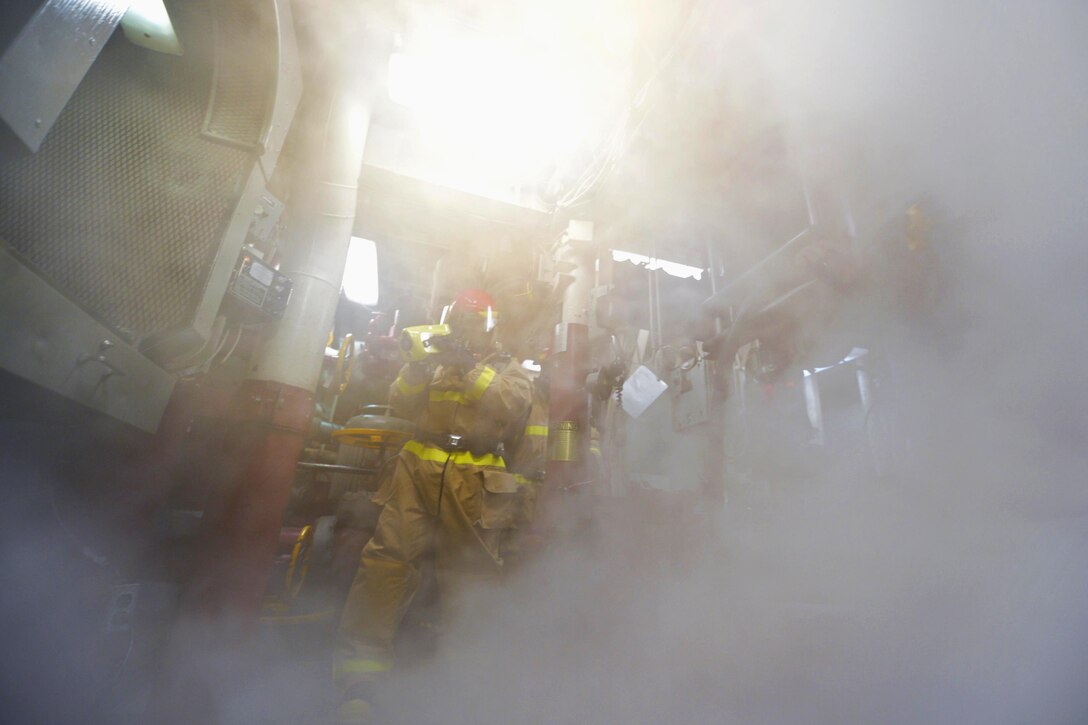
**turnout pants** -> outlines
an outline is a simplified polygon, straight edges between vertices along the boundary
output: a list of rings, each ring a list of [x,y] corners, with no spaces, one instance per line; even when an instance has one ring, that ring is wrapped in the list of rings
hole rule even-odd
[[[450,617],[465,586],[497,580],[501,572],[500,544],[505,532],[515,525],[523,503],[514,476],[506,472],[502,457],[489,454],[475,456],[469,452],[450,452],[412,440],[401,451],[393,473],[374,498],[383,507],[374,535],[362,552],[360,564],[343,611],[335,654],[334,676],[343,686],[368,680],[392,667],[392,649],[396,632],[421,582],[420,561],[426,551],[435,551],[435,571],[445,619]]]

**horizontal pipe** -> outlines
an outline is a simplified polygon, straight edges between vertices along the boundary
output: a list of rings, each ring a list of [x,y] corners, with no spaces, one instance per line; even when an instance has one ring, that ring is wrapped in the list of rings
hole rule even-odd
[[[703,343],[704,349],[710,358],[719,360],[728,359],[741,347],[764,333],[766,329],[761,329],[758,324],[764,315],[780,311],[799,300],[804,301],[806,292],[814,288],[818,280],[811,278],[753,312],[747,312],[739,317],[735,323]]]
[[[703,302],[703,310],[710,315],[725,315],[731,307],[740,305],[753,295],[770,291],[791,275],[792,270],[779,268],[775,266],[789,254],[810,241],[811,229],[805,229],[742,274],[730,284],[712,295]]]
[[[311,462],[299,462],[296,467],[300,469],[337,473],[360,474],[372,475],[378,472],[379,469],[350,466],[346,465]]]
[[[344,427],[326,420],[314,415],[311,421],[311,427],[310,431],[312,436],[321,440],[327,441],[331,439],[332,434]]]

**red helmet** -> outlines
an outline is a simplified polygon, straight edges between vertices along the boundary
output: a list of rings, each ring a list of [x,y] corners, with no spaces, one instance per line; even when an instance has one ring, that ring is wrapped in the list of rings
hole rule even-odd
[[[478,289],[467,289],[458,294],[443,316],[443,322],[450,325],[457,332],[477,332],[490,333],[496,326],[498,319],[498,312],[494,299],[485,291]]]

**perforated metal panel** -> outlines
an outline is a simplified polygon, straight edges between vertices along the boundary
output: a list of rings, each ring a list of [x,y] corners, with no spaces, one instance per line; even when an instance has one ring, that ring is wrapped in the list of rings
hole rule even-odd
[[[269,14],[260,12],[259,0],[235,0],[235,2],[219,4],[216,9],[215,51],[218,61],[204,131],[208,137],[245,148],[256,148],[264,131],[275,79],[273,68],[265,59],[269,48],[275,47],[276,29]],[[247,28],[248,32],[240,34],[231,30],[238,28]]]
[[[186,54],[179,58],[135,47],[118,31],[91,66],[37,152],[14,155],[0,133],[0,368],[147,431],[155,431],[176,379],[166,368],[197,350],[210,331],[268,175],[272,174],[302,91],[289,0],[168,0],[167,5]],[[227,63],[241,66],[219,76],[236,80],[215,88],[216,109],[225,118],[245,121],[223,123],[232,145],[204,134],[216,71]],[[10,108],[51,75],[38,74],[0,95],[0,103]],[[259,140],[248,149],[236,145],[242,137]],[[233,41],[246,50],[243,58],[228,44]],[[249,75],[253,83],[244,89],[239,79]]]
[[[254,159],[247,151],[218,144],[202,136],[213,73],[212,18],[208,3],[172,3],[170,10],[187,52],[181,57],[156,54],[128,43],[118,31],[107,44],[37,153],[0,163],[0,237],[64,293],[130,341],[183,326],[192,318],[224,230]],[[268,99],[261,99],[260,114],[268,108]]]

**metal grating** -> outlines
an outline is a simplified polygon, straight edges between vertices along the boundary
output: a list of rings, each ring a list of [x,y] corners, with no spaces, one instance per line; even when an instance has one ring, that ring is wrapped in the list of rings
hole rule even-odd
[[[275,79],[275,66],[266,61],[267,50],[276,46],[276,29],[269,14],[260,12],[257,0],[236,0],[230,3],[219,3],[216,8],[215,49],[218,62],[203,132],[211,138],[247,148],[256,148],[264,128]],[[234,32],[238,28],[247,28],[245,33]]]
[[[254,158],[247,152],[214,143],[201,136],[213,69],[211,15],[206,2],[173,3],[170,11],[187,51],[183,57],[160,55],[130,44],[116,32],[75,93],[38,153],[0,162],[0,237],[75,301],[127,339],[136,339],[184,326],[191,321],[228,218]]]

